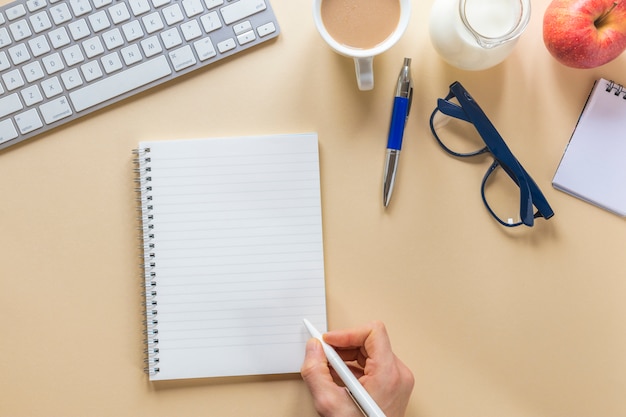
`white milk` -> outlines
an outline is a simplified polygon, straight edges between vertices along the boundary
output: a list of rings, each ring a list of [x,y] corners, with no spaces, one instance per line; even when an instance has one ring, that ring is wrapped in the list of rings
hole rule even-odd
[[[463,22],[460,5],[461,0],[435,0],[431,10],[429,26],[431,42],[442,58],[450,64],[461,69],[470,70],[482,70],[493,66],[503,61],[510,53],[528,21],[530,13],[530,5],[529,0],[465,0],[465,19],[470,28]]]

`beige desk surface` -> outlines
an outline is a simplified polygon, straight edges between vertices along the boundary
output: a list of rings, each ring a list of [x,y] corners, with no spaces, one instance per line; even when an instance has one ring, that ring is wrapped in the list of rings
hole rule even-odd
[[[495,68],[478,73],[455,70],[439,59],[429,41],[427,23],[432,0],[415,1],[410,27],[398,45],[375,60],[376,86],[373,92],[357,91],[352,62],[331,52],[318,35],[311,19],[310,1],[271,0],[283,31],[275,42],[129,100],[0,154],[0,416],[315,416],[309,395],[298,375],[175,382],[150,384],[143,372],[140,268],[131,151],[140,140],[306,132],[319,132],[329,327],[340,328],[380,318],[387,323],[395,350],[414,372],[417,380],[407,416],[626,416],[626,305],[625,220],[552,189],[551,179],[594,79],[602,76],[626,83],[626,54],[607,66],[591,70],[572,70],[558,64],[542,46],[541,21],[548,0],[534,1],[532,21],[509,59]],[[505,230],[491,219],[480,200],[480,182],[489,162],[463,163],[444,154],[430,135],[427,120],[436,100],[455,79],[461,81],[481,104],[550,201],[557,215],[550,221],[539,220],[533,229]],[[404,56],[412,57],[416,91],[392,206],[385,212],[381,204],[381,174],[395,79]]]

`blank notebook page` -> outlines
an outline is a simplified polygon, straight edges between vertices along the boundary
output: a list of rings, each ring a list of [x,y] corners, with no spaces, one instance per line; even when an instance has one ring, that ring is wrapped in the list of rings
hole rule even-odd
[[[325,330],[326,318],[318,146],[317,134],[142,142],[139,150],[143,152],[142,185],[144,246],[151,245],[151,256],[146,256],[146,280],[155,283],[154,305],[148,308],[148,320],[154,319],[157,333],[148,338],[157,362],[152,366],[151,380],[299,372],[308,335],[301,321],[306,317]]]
[[[593,88],[553,179],[553,187],[619,215],[626,216],[626,137],[624,133],[624,123],[626,119],[626,101],[623,87],[604,79],[598,79]]]

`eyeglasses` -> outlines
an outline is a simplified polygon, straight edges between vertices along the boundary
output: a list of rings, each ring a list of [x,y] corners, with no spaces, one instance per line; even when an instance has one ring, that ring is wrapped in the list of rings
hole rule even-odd
[[[501,136],[477,103],[458,81],[451,85],[448,95],[443,99],[439,98],[430,119],[430,125],[432,133],[439,144],[450,155],[461,158],[467,158],[489,153],[493,156],[494,160],[482,179],[481,192],[482,199],[489,213],[501,224],[507,227],[515,227],[523,224],[530,227],[534,226],[534,219],[541,217],[548,219],[552,217],[554,213],[543,194],[535,182],[511,152]],[[520,190],[514,192],[519,195],[519,219],[515,220],[496,211],[487,200],[487,184],[494,181],[488,181],[499,168],[503,170]],[[457,147],[480,146],[477,150],[457,152],[449,146],[453,141]],[[442,120],[435,120],[438,113],[449,117]],[[451,120],[455,120],[454,127],[446,126]],[[455,98],[458,103],[450,101]],[[507,183],[512,184],[507,178]],[[444,138],[448,145],[444,144]],[[534,206],[536,210],[533,214]]]

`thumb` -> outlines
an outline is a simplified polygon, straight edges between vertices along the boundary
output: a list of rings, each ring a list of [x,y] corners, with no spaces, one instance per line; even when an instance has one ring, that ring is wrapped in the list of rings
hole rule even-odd
[[[307,343],[305,352],[305,356],[301,370],[302,377],[312,395],[315,408],[321,416],[347,416],[354,415],[355,410],[360,414],[349,397],[346,390],[335,383],[331,374],[329,366],[320,341],[312,337]]]
[[[309,388],[314,393],[320,390],[328,389],[330,384],[334,385],[326,357],[321,344],[319,340],[312,338],[307,341],[305,352],[305,357],[301,369],[301,374],[303,379]]]

